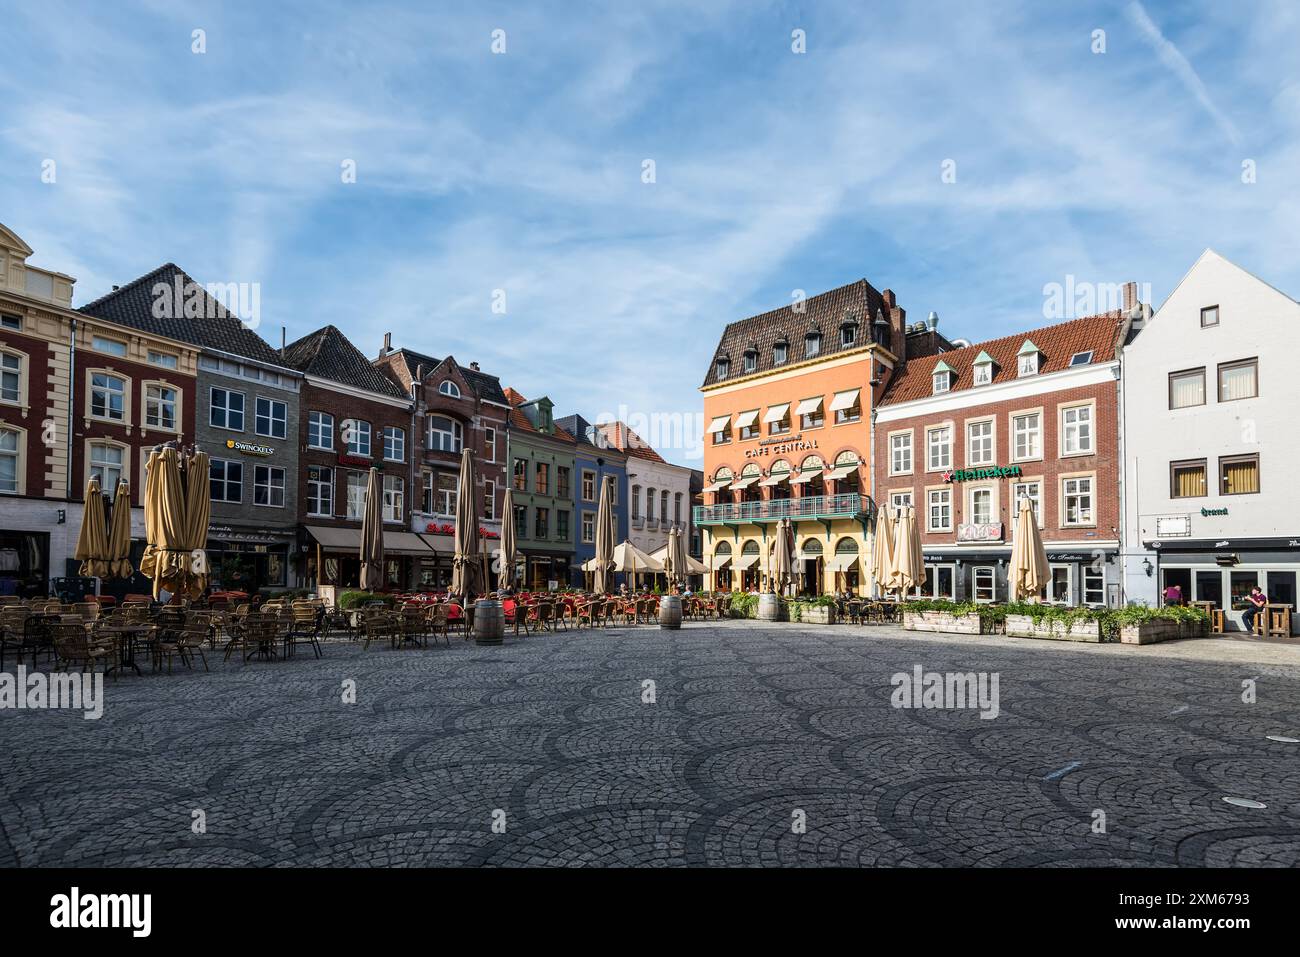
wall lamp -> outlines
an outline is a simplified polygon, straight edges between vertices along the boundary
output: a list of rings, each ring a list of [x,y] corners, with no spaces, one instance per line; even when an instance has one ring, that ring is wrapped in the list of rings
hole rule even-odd
[[[1148,577],[1152,576],[1154,571],[1154,567],[1149,558],[1143,558],[1143,565],[1145,572]]]

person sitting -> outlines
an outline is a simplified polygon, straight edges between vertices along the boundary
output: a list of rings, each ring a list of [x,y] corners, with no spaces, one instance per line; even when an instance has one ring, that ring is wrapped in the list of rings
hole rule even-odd
[[[1165,590],[1164,597],[1166,606],[1179,606],[1183,604],[1183,598],[1181,586],[1177,584],[1171,584]]]
[[[1263,613],[1268,601],[1267,596],[1257,584],[1252,587],[1247,597],[1248,606],[1243,613],[1243,619],[1247,632],[1254,632],[1256,621],[1259,615]]]

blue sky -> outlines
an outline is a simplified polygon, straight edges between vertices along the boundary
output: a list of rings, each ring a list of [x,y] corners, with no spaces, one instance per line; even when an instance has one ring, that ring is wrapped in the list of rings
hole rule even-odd
[[[1147,282],[1157,305],[1207,245],[1294,296],[1300,293],[1300,11],[1295,4],[792,3],[186,3],[13,4],[0,44],[0,219],[37,250],[33,263],[77,276],[78,305],[169,260],[204,282],[259,282],[262,334],[274,344],[332,321],[372,355],[388,330],[397,344],[480,364],[529,397],[548,393],[562,412],[698,413],[700,384],[723,324],[862,277],[895,292],[913,320],[935,309],[946,334],[977,340],[1043,324],[1044,284]],[[696,466],[687,448],[662,448],[667,458]],[[794,29],[806,31],[806,54],[791,52]],[[356,161],[356,183],[342,183],[341,163]],[[192,53],[193,30],[206,31],[206,53]],[[491,311],[496,289],[506,290],[506,314]],[[490,50],[495,29],[505,30],[506,53]],[[55,160],[56,182],[41,182],[44,160]],[[943,161],[956,161],[956,182],[942,182]],[[642,182],[643,160],[655,160],[655,183]],[[1243,161],[1254,161],[1256,182],[1242,183]],[[1097,29],[1105,31],[1105,53],[1091,51]]]

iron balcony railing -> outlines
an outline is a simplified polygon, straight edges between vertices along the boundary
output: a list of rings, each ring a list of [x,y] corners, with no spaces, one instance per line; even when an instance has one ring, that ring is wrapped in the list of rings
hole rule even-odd
[[[874,508],[871,497],[856,493],[810,497],[724,504],[693,507],[694,522],[698,525],[733,523],[757,523],[774,522],[786,518],[793,519],[851,518],[870,515]]]

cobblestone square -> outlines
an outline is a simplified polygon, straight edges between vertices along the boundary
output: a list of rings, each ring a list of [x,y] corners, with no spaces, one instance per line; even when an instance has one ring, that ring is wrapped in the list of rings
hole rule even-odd
[[[1300,745],[1269,740],[1268,735],[1300,737],[1300,648],[1204,641],[1137,648],[907,634],[895,629],[730,622],[688,624],[678,633],[648,627],[544,633],[488,649],[454,639],[450,648],[402,650],[330,642],[322,660],[212,664],[212,670],[106,681],[104,716],[95,722],[68,711],[0,711],[0,866],[390,866],[394,865],[653,866],[1295,866],[1300,863]],[[892,674],[925,671],[998,673],[1000,714],[991,721],[970,709],[901,709],[890,706]],[[1231,806],[1228,796],[1263,802],[1264,810]],[[342,702],[347,680],[356,681],[356,704]],[[1254,679],[1256,702],[1241,699],[1247,679]],[[191,830],[198,810],[206,833]]]

